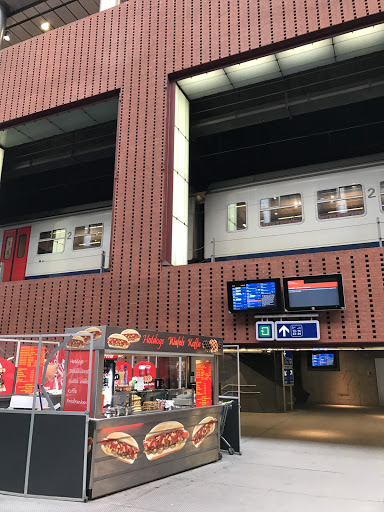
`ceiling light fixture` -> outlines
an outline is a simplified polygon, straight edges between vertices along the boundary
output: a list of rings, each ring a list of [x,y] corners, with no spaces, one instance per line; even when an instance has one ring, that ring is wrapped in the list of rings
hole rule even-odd
[[[48,31],[50,29],[50,25],[49,22],[43,22],[41,25],[41,29],[44,31]]]
[[[6,31],[3,37],[3,39],[7,41],[8,42],[10,42],[10,38],[11,39],[8,31]]]

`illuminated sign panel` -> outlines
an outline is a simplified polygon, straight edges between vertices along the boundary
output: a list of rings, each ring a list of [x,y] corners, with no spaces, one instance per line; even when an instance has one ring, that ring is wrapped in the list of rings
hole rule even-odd
[[[33,393],[35,380],[38,355],[38,346],[21,346],[20,351],[18,364],[16,385],[15,394],[29,394]],[[39,369],[38,382],[41,382],[45,357],[45,348],[42,346],[41,351]]]

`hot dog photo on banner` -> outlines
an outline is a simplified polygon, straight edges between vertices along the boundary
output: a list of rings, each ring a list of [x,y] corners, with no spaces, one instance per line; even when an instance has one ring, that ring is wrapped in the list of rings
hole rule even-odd
[[[182,424],[176,421],[161,422],[153,428],[146,436],[143,442],[144,448],[144,452],[150,461],[169,455],[180,450],[184,447],[189,436],[189,434]]]

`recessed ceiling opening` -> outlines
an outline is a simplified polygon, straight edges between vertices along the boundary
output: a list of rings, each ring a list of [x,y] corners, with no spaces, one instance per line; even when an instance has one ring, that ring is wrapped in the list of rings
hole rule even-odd
[[[55,215],[68,211],[79,211],[112,204],[113,183],[116,137],[116,124],[118,100],[113,99],[37,120],[0,131],[0,146],[3,150],[4,159],[1,177],[0,198],[0,221],[1,225]]]
[[[192,262],[209,261],[222,240],[206,230],[206,196],[219,188],[234,188],[257,181],[302,174],[305,166],[323,166],[330,162],[369,158],[384,151],[384,142],[381,135],[384,123],[384,25],[377,25],[293,49],[178,81],[178,86],[189,101],[190,124],[189,129],[190,152],[189,197],[189,244],[188,260]],[[245,215],[245,202],[235,199],[221,206],[223,217],[220,225],[227,233],[232,230],[226,222],[243,222],[241,228],[249,228]],[[257,214],[256,223],[266,221]],[[236,206],[236,211],[224,211],[231,206]],[[295,207],[301,201],[295,197]],[[281,215],[277,208],[274,214]]]

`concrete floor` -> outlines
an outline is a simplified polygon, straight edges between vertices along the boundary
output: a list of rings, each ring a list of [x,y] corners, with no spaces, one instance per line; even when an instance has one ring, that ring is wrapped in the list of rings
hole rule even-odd
[[[325,512],[343,511],[354,512],[384,512],[384,409],[334,408],[330,407],[284,414],[258,414],[244,413],[242,417],[243,427],[242,456],[224,454],[223,461],[87,503],[62,502],[5,496],[0,496],[0,512],[85,512],[113,511],[118,512],[211,512],[215,510],[222,512],[244,511],[271,512]]]

